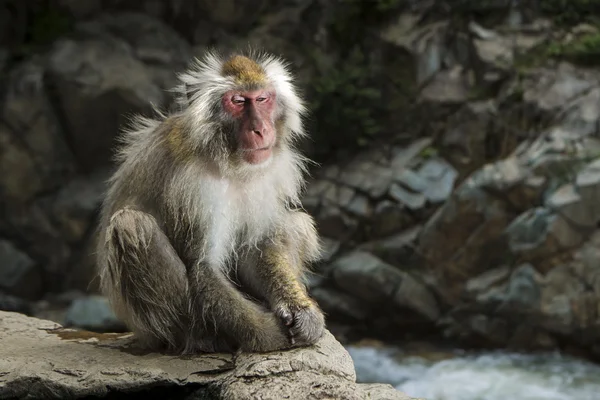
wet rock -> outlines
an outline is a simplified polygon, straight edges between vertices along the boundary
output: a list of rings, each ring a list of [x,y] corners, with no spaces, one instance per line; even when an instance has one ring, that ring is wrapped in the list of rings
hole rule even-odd
[[[4,240],[0,240],[0,289],[9,294],[14,294],[26,299],[35,299],[41,295],[42,291],[42,277],[39,269],[35,262],[29,256],[18,249],[15,245],[8,241]]]
[[[65,327],[73,327],[80,328],[96,332],[120,332],[128,330],[117,318],[113,312],[109,304],[107,299],[101,296],[88,296],[90,297],[79,298],[75,299],[69,308],[66,315],[64,323]]]
[[[51,84],[67,128],[69,137],[79,164],[88,171],[98,166],[107,165],[111,159],[115,136],[127,121],[125,115],[133,113],[150,114],[152,105],[160,107],[168,105],[169,99],[165,90],[172,83],[177,71],[184,67],[180,62],[175,62],[186,47],[185,43],[167,26],[148,17],[128,14],[116,16],[106,16],[78,27],[79,37],[74,36],[58,40],[54,45],[49,56],[49,75]]]

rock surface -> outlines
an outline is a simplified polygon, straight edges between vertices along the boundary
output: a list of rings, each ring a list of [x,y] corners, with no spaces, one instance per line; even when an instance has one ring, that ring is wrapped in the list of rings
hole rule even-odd
[[[344,348],[328,332],[315,347],[264,354],[242,354],[235,358],[227,354],[218,354],[178,357],[136,351],[135,343],[129,334],[103,334],[65,329],[53,322],[27,317],[16,313],[0,312],[0,399],[73,399],[94,396],[100,397],[126,395],[131,399],[156,396],[167,399],[318,399],[370,399],[409,400],[410,398],[395,390],[389,385],[357,384],[352,360]]]

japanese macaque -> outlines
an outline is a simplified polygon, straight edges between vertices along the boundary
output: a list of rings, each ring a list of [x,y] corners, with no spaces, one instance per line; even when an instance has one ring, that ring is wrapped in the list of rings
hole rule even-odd
[[[175,88],[179,106],[177,112],[154,119],[138,117],[122,136],[123,142],[117,155],[118,168],[109,182],[109,189],[102,209],[97,256],[101,289],[109,299],[117,315],[130,328],[145,347],[182,353],[205,352],[270,351],[313,344],[324,332],[324,317],[317,305],[308,295],[303,280],[307,266],[320,256],[320,246],[313,219],[299,207],[307,160],[294,149],[294,142],[304,135],[301,118],[306,110],[294,87],[286,65],[276,57],[264,54],[235,55],[225,58],[210,52],[188,71],[180,75],[180,85]]]

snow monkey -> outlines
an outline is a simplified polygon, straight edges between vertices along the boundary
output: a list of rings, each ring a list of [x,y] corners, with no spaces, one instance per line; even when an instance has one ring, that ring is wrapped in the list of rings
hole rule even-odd
[[[138,116],[121,136],[122,142],[116,155],[117,169],[109,181],[108,192],[102,207],[97,255],[101,290],[109,299],[116,313],[146,348],[184,353],[203,352],[263,352],[313,344],[323,335],[324,315],[307,293],[303,279],[307,266],[319,258],[320,247],[314,221],[299,205],[307,160],[294,147],[294,142],[305,134],[301,119],[306,109],[296,91],[286,64],[273,55],[252,53],[225,57],[209,51],[202,60],[195,60],[191,68],[179,76],[180,84],[174,88],[179,105],[176,112],[158,115],[155,119]]]

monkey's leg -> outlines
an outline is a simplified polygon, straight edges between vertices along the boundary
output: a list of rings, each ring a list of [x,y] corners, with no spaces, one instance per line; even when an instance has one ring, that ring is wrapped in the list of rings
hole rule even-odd
[[[271,308],[289,328],[292,340],[297,345],[306,345],[313,344],[322,336],[325,324],[323,314],[314,300],[310,298],[302,281],[306,270],[306,264],[319,258],[320,254],[320,246],[313,219],[307,213],[300,211],[292,211],[286,216],[285,230],[280,236],[264,242],[256,259],[250,261],[254,264],[240,270],[244,283],[249,285],[252,290],[266,298]]]
[[[314,300],[309,297],[305,287],[299,279],[298,271],[300,268],[297,264],[300,258],[284,246],[271,243],[262,247],[253,268],[244,268],[243,279],[251,285],[256,291],[261,292],[266,298],[275,314],[288,326],[293,343],[299,346],[313,344],[322,336],[325,324],[323,314]]]
[[[291,347],[291,343],[280,320],[273,313],[266,310],[246,297],[236,288],[232,284],[219,268],[199,262],[191,271],[190,283],[193,312],[196,322],[195,330],[201,330],[197,335],[201,337],[210,337],[214,338],[212,345],[207,343],[202,350],[207,351],[234,351],[238,350],[264,352],[278,350]]]
[[[155,348],[166,345],[169,349],[179,351],[185,342],[186,308],[188,288],[185,266],[152,215],[132,209],[122,209],[113,214],[105,234],[105,246],[106,252],[101,280],[104,293],[108,295],[118,317],[123,320],[145,346]]]

